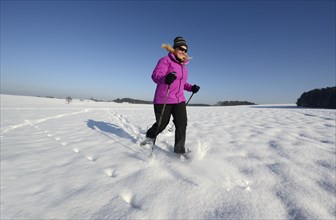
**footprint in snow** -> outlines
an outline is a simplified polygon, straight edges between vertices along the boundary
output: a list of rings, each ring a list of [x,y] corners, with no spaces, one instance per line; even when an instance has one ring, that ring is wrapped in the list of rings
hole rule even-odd
[[[51,138],[53,137],[55,140],[56,141],[58,141],[62,138],[56,137],[52,134],[50,134],[50,133],[46,135]]]
[[[124,192],[120,195],[123,199],[126,202],[132,207],[136,209],[140,209],[140,205],[135,201],[135,197],[131,192],[127,191],[125,192]]]
[[[94,162],[94,160],[95,162],[97,158],[96,158],[92,156],[86,156],[87,159]]]
[[[116,171],[113,169],[105,169],[104,172],[108,177],[116,177]]]
[[[249,181],[245,179],[246,180],[241,180],[237,181],[237,185],[247,191],[250,191],[251,190],[250,186],[250,182]]]
[[[50,137],[54,136],[51,134],[46,135],[49,137]]]
[[[81,151],[77,148],[75,148],[73,150],[75,153],[79,153]]]
[[[236,182],[232,184],[232,182],[230,178],[227,178],[227,180],[225,186],[227,191],[229,192],[236,186],[241,188],[246,191],[251,191],[250,184],[250,182],[249,181],[245,179],[246,180],[237,180],[233,182]]]

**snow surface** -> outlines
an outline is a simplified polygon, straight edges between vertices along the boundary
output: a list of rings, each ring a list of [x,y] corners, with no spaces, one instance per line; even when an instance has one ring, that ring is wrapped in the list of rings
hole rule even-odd
[[[157,138],[157,144],[160,148],[154,151],[154,158],[149,158],[150,151],[149,146],[140,147],[139,142],[144,138],[144,134],[155,120],[152,105],[136,105],[73,100],[72,104],[66,104],[65,100],[45,98],[1,95],[1,219],[121,219],[226,219],[230,218],[245,219],[334,219],[336,215],[335,205],[336,191],[336,153],[335,148],[336,110],[331,110],[298,108],[293,105],[277,105],[226,107],[188,107],[188,123],[186,146],[192,150],[191,160],[183,160],[172,153],[175,134],[166,130]]]

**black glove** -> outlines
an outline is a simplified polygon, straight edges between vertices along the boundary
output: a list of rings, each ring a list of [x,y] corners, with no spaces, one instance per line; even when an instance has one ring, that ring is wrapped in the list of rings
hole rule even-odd
[[[173,83],[173,81],[177,78],[175,74],[176,74],[176,72],[172,72],[168,74],[165,79],[165,83],[169,85]]]
[[[192,90],[193,93],[197,93],[200,89],[200,87],[195,84],[196,85],[193,85],[191,90]]]

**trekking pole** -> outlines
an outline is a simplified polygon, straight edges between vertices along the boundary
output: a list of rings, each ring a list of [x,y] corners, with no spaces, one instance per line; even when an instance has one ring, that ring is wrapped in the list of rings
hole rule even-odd
[[[154,147],[157,137],[157,136],[159,132],[162,120],[166,105],[167,99],[169,93],[170,87],[170,85],[169,85],[167,90],[166,93],[164,101],[164,104],[162,109],[161,112],[157,126],[157,127],[154,140],[153,139],[153,143],[150,156],[151,158],[153,151]]]
[[[186,104],[186,106],[187,106],[191,99],[195,93],[192,93],[192,94],[189,98]],[[172,132],[174,128],[175,124],[174,124],[167,130],[171,132]]]
[[[187,106],[191,99],[195,93],[192,93],[192,94],[189,98],[186,104],[186,106]]]

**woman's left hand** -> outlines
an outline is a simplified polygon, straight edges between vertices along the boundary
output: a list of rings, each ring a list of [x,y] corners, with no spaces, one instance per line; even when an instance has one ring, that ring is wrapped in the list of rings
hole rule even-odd
[[[193,93],[197,93],[200,89],[200,87],[195,84],[195,85],[192,86],[192,91]]]

